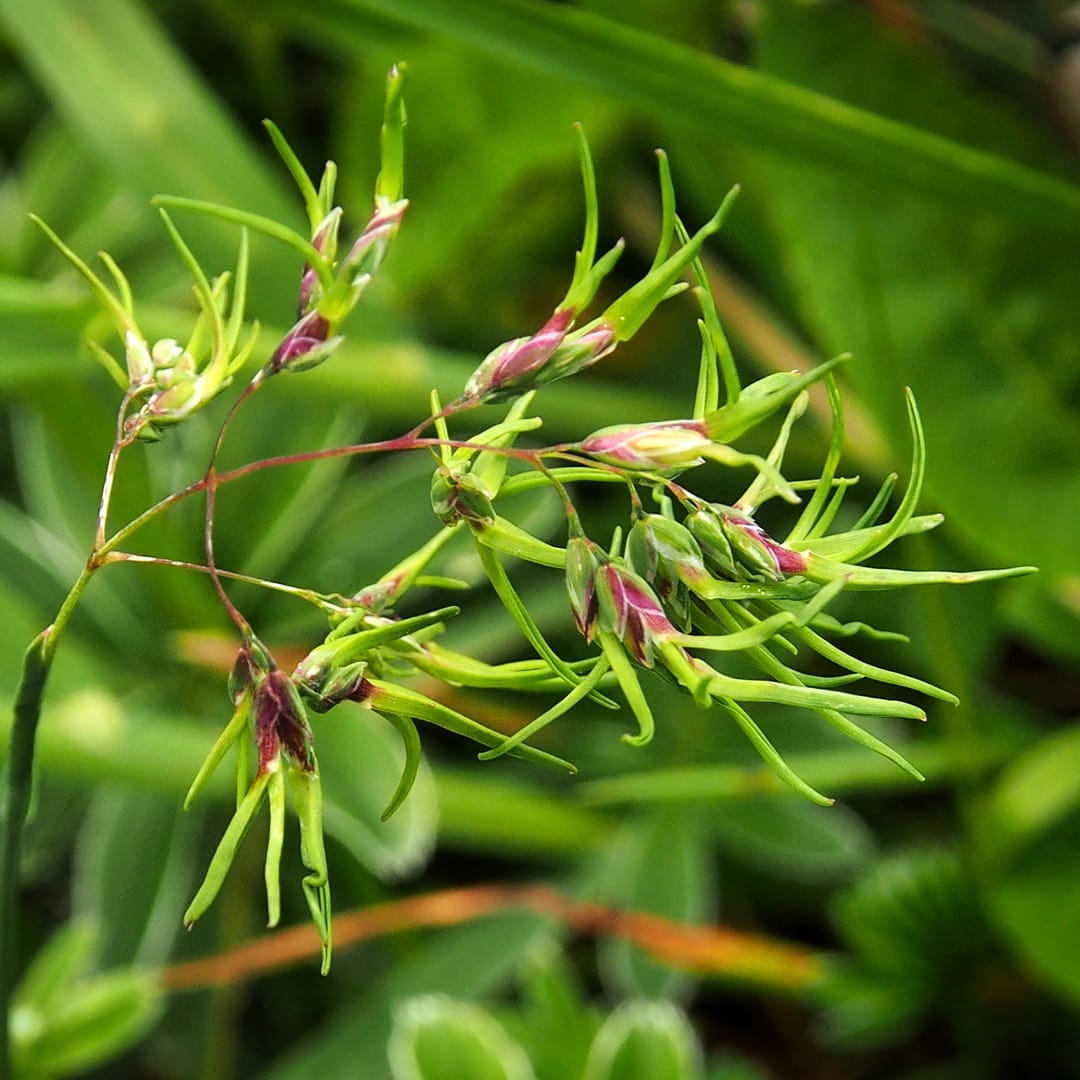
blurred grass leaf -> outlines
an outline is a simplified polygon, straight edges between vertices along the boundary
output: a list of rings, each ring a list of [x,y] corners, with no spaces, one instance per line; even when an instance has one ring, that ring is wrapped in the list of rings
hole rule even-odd
[[[520,978],[521,1009],[499,1015],[503,1023],[526,1049],[539,1080],[560,1080],[581,1075],[590,1046],[601,1021],[597,1010],[590,1003],[573,965],[563,950],[553,943],[545,943],[526,958]]]
[[[220,104],[148,13],[146,5],[126,0],[43,0],[31,8],[17,0],[0,0],[0,25],[73,128],[130,188],[147,198],[161,191],[181,189],[189,196],[227,202],[241,200],[248,209],[289,220],[299,211],[285,196],[286,185],[271,174]]]
[[[1074,724],[1043,739],[1008,768],[980,806],[975,837],[984,892],[995,922],[1030,967],[1052,986],[1074,1003],[1080,1002],[1080,944],[1074,916],[1080,905],[1080,863],[1074,843],[1080,821],[1080,778],[1075,764],[1080,758],[1080,724]]]
[[[28,1077],[57,1077],[80,1074],[122,1052],[142,1038],[158,1019],[163,1003],[156,976],[151,970],[119,969],[95,975],[84,975],[94,936],[86,923],[73,923],[59,930],[34,959],[14,995],[11,1021],[14,1063],[17,1075]]]
[[[720,813],[710,818],[709,828],[718,846],[731,856],[781,880],[821,883],[846,879],[865,865],[873,846],[873,835],[862,819],[846,807],[820,808],[803,800],[781,797],[771,799],[763,795],[745,802],[730,801]]]
[[[412,796],[388,823],[379,819],[400,775],[402,756],[400,741],[388,724],[359,710],[345,710],[320,724],[317,734],[325,797],[324,814],[326,830],[377,876],[396,877],[416,870],[432,850],[436,825],[434,785],[426,764],[422,766]],[[129,709],[103,689],[86,688],[50,705],[39,732],[41,767],[64,775],[125,782],[151,790],[182,795],[196,773],[213,739],[209,731],[149,709]],[[206,791],[222,800],[234,794],[234,784],[223,769],[209,779]],[[6,750],[10,708],[0,718],[0,748]]]
[[[816,93],[776,77],[730,64],[716,57],[577,8],[525,0],[324,0],[333,9],[369,11],[465,42],[471,47],[590,86],[655,115],[685,122],[686,118],[720,136],[735,133],[756,143],[778,146],[787,154],[847,168],[891,185],[901,184],[969,205],[975,204],[1072,232],[1080,227],[1080,189],[1058,179]]]
[[[911,187],[884,192],[877,177],[863,170],[848,175],[761,155],[751,165],[750,186],[760,186],[802,314],[826,351],[838,341],[857,355],[847,374],[895,446],[902,446],[903,386],[916,387],[932,453],[927,486],[969,544],[997,560],[1035,562],[1050,575],[1077,570],[1080,518],[1070,510],[1080,499],[1080,424],[1074,412],[1075,326],[1071,317],[1080,282],[1067,233],[1080,217],[1062,208],[1058,229],[1035,234],[1024,223],[983,214],[975,193],[962,209],[925,199]],[[996,141],[1014,143],[1037,154],[1039,141],[1013,111],[971,93],[910,47],[875,34],[860,13],[835,8],[777,5],[758,38],[759,59],[766,69],[863,104],[960,132],[993,132]],[[898,77],[922,90],[915,95],[893,93]],[[1043,157],[1055,156],[1044,138]]]
[[[72,908],[98,928],[96,958],[99,967],[108,968],[130,964],[159,968],[168,960],[182,927],[179,915],[187,904],[196,883],[201,852],[197,841],[203,814],[185,814],[175,798],[110,785],[96,792],[80,828],[75,850],[72,887]]]
[[[700,816],[693,810],[668,809],[629,826],[614,847],[600,887],[606,902],[617,907],[663,915],[678,922],[697,924],[707,921],[714,911],[716,887],[711,847],[703,833]],[[610,937],[599,942],[601,969],[609,986],[621,997],[678,997],[686,994],[694,982],[687,974],[662,965],[625,940]]]
[[[404,762],[404,754],[399,737],[385,720],[367,710],[339,707],[334,714],[321,722],[316,733],[320,769],[325,797],[323,816],[326,832],[349,850],[364,865],[381,878],[395,879],[417,872],[434,849],[437,823],[437,805],[435,787],[428,762],[423,760],[408,799],[387,822],[379,819],[396,787]]]
[[[60,1001],[70,990],[71,985],[83,976],[91,965],[95,942],[95,932],[92,922],[85,920],[77,920],[69,923],[55,933],[38,952],[20,983],[14,1002],[15,1007],[43,1013]]]

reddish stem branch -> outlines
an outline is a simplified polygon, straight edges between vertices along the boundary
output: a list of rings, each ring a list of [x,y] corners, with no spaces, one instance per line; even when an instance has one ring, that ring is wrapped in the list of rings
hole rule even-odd
[[[408,434],[393,439],[306,452],[263,459],[223,472],[213,472],[213,485],[215,489],[266,469],[298,464],[306,464],[346,456],[441,447],[495,452],[522,460],[534,465],[554,448],[527,450],[510,447],[496,447],[467,440],[429,438],[418,438]],[[91,559],[91,568],[109,561],[107,556],[146,523],[172,506],[211,487],[209,470],[207,475],[159,501],[119,530],[107,540]],[[605,468],[604,464],[590,461],[590,465]],[[585,459],[570,458],[579,462]]]
[[[136,395],[129,389],[124,395],[118,410],[115,439],[107,462],[99,505],[97,525],[94,547],[95,554],[104,546],[108,514],[120,453],[134,441],[134,435],[125,435],[124,429],[127,418],[128,409]]]
[[[264,384],[265,380],[256,375],[233,403],[223,421],[217,435],[209,464],[203,478],[206,492],[206,504],[204,530],[204,544],[207,570],[215,590],[225,609],[236,626],[245,642],[251,638],[251,628],[246,619],[229,598],[215,564],[213,542],[213,531],[217,489],[219,481],[216,466],[227,431],[234,417],[245,402]]]

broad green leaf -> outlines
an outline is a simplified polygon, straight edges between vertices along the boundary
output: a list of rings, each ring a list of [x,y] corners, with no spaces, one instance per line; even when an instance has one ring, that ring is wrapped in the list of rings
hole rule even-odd
[[[15,1017],[13,1046],[16,1068],[20,1075],[57,1077],[85,1075],[86,1071],[127,1050],[144,1036],[156,1022],[162,1009],[162,998],[156,974],[132,968],[116,970],[82,980],[72,985],[68,994],[39,1013]]]
[[[1024,960],[1043,980],[1074,1003],[1080,1002],[1080,944],[1072,915],[1080,904],[1080,865],[1074,841],[1080,820],[1080,783],[1075,766],[1080,749],[1080,725],[1075,724],[1044,739],[1010,765],[973,817],[983,892],[997,926]]]
[[[323,820],[327,833],[348,849],[366,867],[381,878],[397,878],[415,873],[426,861],[434,847],[438,815],[435,784],[426,761],[422,763],[409,797],[387,822],[380,819],[396,787],[405,762],[401,740],[390,724],[369,710],[343,705],[316,721],[315,736],[324,796]]]
[[[97,963],[102,969],[131,963],[158,967],[168,959],[181,929],[180,914],[190,900],[203,853],[197,841],[204,819],[203,813],[185,814],[175,797],[110,786],[96,792],[80,829],[75,851],[72,887],[72,908],[98,927]]]
[[[77,920],[68,923],[55,932],[33,958],[12,999],[13,1009],[27,1010],[40,1015],[61,1002],[70,993],[72,985],[85,974],[91,963],[96,935],[93,923],[88,920]]]
[[[703,1055],[696,1036],[685,1014],[670,1003],[659,1001],[628,1001],[619,1006],[606,1021],[598,1033],[591,1048],[583,1080],[653,1080],[662,1076],[668,1080],[699,1080],[703,1075]]]
[[[843,880],[865,865],[873,846],[872,834],[862,819],[844,806],[820,807],[801,799],[760,797],[742,802],[732,802],[719,814],[710,816],[710,829],[719,847],[735,858],[779,879],[817,883]]]
[[[589,1002],[586,990],[572,961],[555,942],[540,944],[527,958],[520,976],[520,1009],[510,1012],[505,1010],[499,1015],[502,1022],[525,1048],[539,1080],[561,1080],[565,1077],[581,1077],[592,1040],[602,1021],[599,1009]]]
[[[524,1051],[487,1011],[473,1004],[438,995],[427,995],[406,1000],[396,1008],[388,1049],[393,1080],[535,1080],[535,1075]]]
[[[700,923],[709,920],[715,901],[716,884],[713,878],[713,857],[699,816],[691,811],[665,810],[627,828],[613,850],[600,887],[604,900],[619,908],[656,913],[682,923]],[[690,977],[657,962],[626,941],[608,937],[600,943],[601,970],[612,990],[624,996],[664,997],[685,995],[691,984]]]
[[[505,987],[529,950],[550,937],[549,921],[531,913],[511,912],[424,938],[421,947],[405,956],[398,956],[391,970],[365,981],[365,990],[340,1003],[326,1023],[264,1074],[265,1080],[304,1080],[314,1075],[333,1076],[345,1061],[357,1077],[385,1075],[387,1042],[390,1034],[394,1007],[400,1001],[419,994],[442,993],[473,1000]]]

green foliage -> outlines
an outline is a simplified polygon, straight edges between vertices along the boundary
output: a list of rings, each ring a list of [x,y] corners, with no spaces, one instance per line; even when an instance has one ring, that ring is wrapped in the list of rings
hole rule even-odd
[[[955,854],[932,851],[903,854],[882,861],[838,898],[834,906],[834,922],[853,956],[854,974],[839,976],[839,1003],[826,1017],[832,1038],[854,1045],[892,1040],[933,1009],[951,1009],[953,1001],[976,992],[977,980],[995,959],[988,926],[971,883]]]
[[[534,1080],[534,1074],[523,1051],[511,1041],[497,1022],[478,1007],[448,999],[427,997],[410,999],[398,1007],[389,1046],[391,1072],[395,1080],[433,1080],[439,1076],[465,1080]]]
[[[397,1008],[388,1050],[393,1080],[453,1077],[460,1080],[553,1080],[557,1077],[581,1076],[582,1080],[647,1080],[661,1076],[675,1080],[700,1080],[704,1075],[702,1050],[686,1015],[672,1003],[630,997],[604,1019],[590,1014],[561,957],[554,953],[529,965],[524,974],[526,1002],[521,1012],[506,1015],[503,1022],[521,1034],[516,1042],[490,1013],[474,1005],[432,995],[408,999]]]
[[[985,815],[975,835],[988,906],[1002,932],[1028,963],[1074,1004],[1080,997],[1080,981],[1077,977],[1077,942],[1068,913],[1076,903],[1079,875],[1070,841],[1080,813],[1080,792],[1073,767],[1080,731],[1075,724],[1052,734],[1010,764],[980,806]]]
[[[58,1077],[84,1074],[84,1069],[124,1051],[145,1035],[159,1017],[162,1003],[155,973],[131,968],[93,974],[87,972],[93,947],[93,933],[87,924],[72,923],[58,931],[35,958],[13,995],[10,1021],[13,1039],[12,1058],[16,1074],[37,1077]]]

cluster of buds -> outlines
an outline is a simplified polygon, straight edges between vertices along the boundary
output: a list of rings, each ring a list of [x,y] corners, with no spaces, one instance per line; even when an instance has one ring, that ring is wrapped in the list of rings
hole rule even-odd
[[[307,254],[298,292],[297,319],[256,378],[264,378],[282,371],[300,372],[311,369],[326,360],[344,339],[337,333],[382,262],[391,241],[397,233],[409,202],[402,197],[403,184],[402,149],[405,115],[402,93],[403,68],[394,66],[389,75],[382,133],[383,167],[376,182],[373,214],[344,257],[338,261],[339,232],[343,215],[342,207],[333,205],[337,166],[328,161],[317,191],[282,136],[272,124],[266,124],[277,147],[304,194],[311,232],[310,244],[305,246],[302,239],[297,246]]]
[[[719,230],[739,189],[732,189],[712,218],[673,252],[669,251],[674,219],[667,213],[660,243],[650,272],[583,327],[572,329],[581,312],[591,303],[601,283],[615,265],[624,247],[622,239],[597,260],[598,209],[594,176],[587,146],[582,138],[581,155],[586,201],[585,235],[568,291],[548,321],[532,336],[512,340],[493,349],[468,380],[461,400],[463,404],[490,403],[512,398],[550,382],[576,374],[610,354],[621,343],[632,338],[662,302],[684,289],[679,280],[698,257],[707,239]],[[670,190],[670,179],[665,158],[661,154],[661,180]]]
[[[574,374],[590,366],[613,351],[617,343],[612,328],[602,322],[571,333],[575,312],[569,308],[560,308],[533,336],[513,339],[499,346],[488,355],[467,382],[463,396],[466,402],[495,402],[516,396],[539,386]]]
[[[70,263],[83,276],[110,315],[126,355],[123,366],[94,340],[88,344],[125,392],[124,440],[159,440],[164,429],[183,422],[224,391],[251,356],[259,333],[255,324],[242,336],[248,264],[247,228],[285,240],[306,257],[298,292],[297,319],[254,379],[256,384],[281,371],[305,371],[325,361],[343,341],[339,330],[382,261],[409,204],[403,197],[402,147],[405,116],[402,95],[403,70],[395,67],[389,74],[382,138],[384,164],[376,183],[374,211],[343,259],[338,260],[338,235],[343,213],[333,202],[337,167],[328,161],[317,191],[276,126],[267,124],[272,139],[303,193],[311,229],[310,240],[259,216],[190,199],[165,196],[156,198],[166,229],[192,277],[200,314],[185,346],[170,338],[150,343],[136,323],[130,285],[118,266],[107,254],[101,257],[115,284],[118,295],[40,219],[34,219]],[[163,207],[193,210],[244,225],[229,308],[229,273],[209,281]]]
[[[639,664],[650,668],[654,666],[656,656],[666,643],[677,641],[683,636],[675,627],[649,584],[619,561],[609,556],[596,544],[583,535],[570,536],[567,546],[566,579],[571,608],[579,631],[591,643],[598,634],[613,635]]]
[[[836,687],[866,677],[956,703],[952,694],[917,678],[871,665],[843,651],[823,634],[852,632],[824,614],[824,606],[844,587],[857,579],[861,569],[790,548],[772,539],[749,515],[729,507],[695,502],[685,524],[666,514],[639,514],[629,533],[623,558],[610,554],[572,528],[567,548],[566,583],[574,619],[585,640],[600,644],[603,662],[612,669],[638,720],[639,732],[626,740],[639,745],[651,737],[654,721],[633,666],[664,669],[701,706],[718,705],[731,715],[774,771],[801,794],[825,806],[832,802],[796,776],[744,708],[745,703],[765,702],[810,709],[858,742],[885,755],[914,776],[920,776],[902,756],[848,719],[850,715],[926,719],[923,710],[909,702],[843,692]],[[1021,569],[965,574],[870,570],[871,587],[894,587],[911,583],[958,582],[1004,577],[1028,571]],[[826,678],[794,669],[783,662],[770,645],[794,641],[837,665],[844,673]],[[769,678],[747,679],[726,675],[694,654],[700,652],[740,652]]]
[[[363,702],[378,695],[377,675],[387,667],[382,647],[402,640],[415,628],[440,621],[451,609],[417,620],[396,621],[385,616],[398,589],[407,587],[407,575],[399,572],[354,598],[327,638],[287,677],[247,628],[229,685],[235,712],[194,781],[188,797],[189,804],[231,747],[237,746],[237,808],[184,919],[189,927],[214,901],[243,836],[265,800],[269,804],[271,821],[266,860],[266,885],[270,926],[280,919],[279,870],[287,790],[300,823],[302,861],[309,872],[302,883],[310,911],[322,939],[324,972],[330,957],[330,897],[322,830],[322,795],[308,712],[322,713],[347,700]],[[184,199],[161,197],[159,203],[203,212],[246,226],[237,273],[237,303],[226,321],[223,313],[225,280],[207,283],[163,210],[167,226],[201,286],[197,291],[203,311],[193,342],[210,335],[213,345],[211,361],[199,367],[192,348],[165,341],[148,350],[138,333],[128,306],[118,301],[65,249],[109,306],[127,344],[129,396],[133,400],[148,393],[144,406],[128,421],[145,427],[182,419],[225,385],[253,348],[256,331],[237,349],[246,277],[247,227],[286,241],[306,258],[299,285],[296,322],[252,380],[249,390],[281,371],[304,372],[325,360],[343,340],[338,331],[382,261],[408,206],[402,195],[404,111],[401,68],[393,68],[388,78],[382,140],[382,169],[376,181],[374,211],[343,259],[338,259],[338,239],[343,213],[333,202],[337,167],[328,162],[317,191],[279,130],[268,123],[269,133],[304,197],[311,230],[310,240],[255,215]],[[124,298],[131,296],[117,269],[108,261]],[[409,792],[405,777],[391,812]],[[405,769],[415,777],[415,754]],[[332,604],[327,607],[339,616],[342,609]]]
[[[636,510],[624,549],[607,552],[585,535],[564,491],[571,532],[563,558],[572,614],[582,635],[602,652],[591,668],[571,672],[539,636],[508,582],[499,576],[492,548],[555,566],[523,541],[515,551],[498,545],[497,487],[475,483],[471,470],[443,468],[432,486],[436,511],[446,524],[468,523],[493,584],[534,648],[571,687],[562,701],[485,756],[520,748],[526,739],[596,688],[610,671],[639,722],[634,744],[648,742],[655,724],[636,669],[660,669],[686,689],[700,706],[717,705],[734,718],[761,755],[783,780],[815,802],[830,802],[794,775],[743,706],[748,702],[766,702],[814,710],[836,728],[918,776],[905,758],[850,720],[850,715],[925,718],[922,708],[905,701],[855,694],[837,688],[865,677],[953,702],[953,695],[920,679],[869,664],[841,649],[829,637],[861,631],[888,637],[861,624],[840,624],[823,610],[841,590],[980,580],[1028,572],[1030,567],[982,573],[911,572],[860,565],[899,536],[933,527],[941,518],[914,515],[925,457],[921,426],[911,396],[908,407],[915,447],[910,487],[892,521],[877,525],[871,516],[848,532],[825,536],[848,484],[833,481],[842,445],[842,415],[832,370],[845,355],[805,373],[778,373],[741,388],[709,294],[699,254],[703,241],[720,226],[730,197],[706,226],[691,237],[674,216],[670,179],[661,157],[665,213],[660,246],[648,275],[579,332],[573,323],[620,252],[618,246],[595,265],[595,189],[585,153],[586,237],[567,296],[537,334],[501,345],[487,357],[466,384],[463,404],[520,396],[588,365],[634,334],[658,304],[679,290],[678,277],[691,269],[703,287],[696,293],[702,308],[703,347],[698,392],[693,418],[609,427],[545,452],[621,477],[630,485]],[[796,505],[801,499],[780,469],[791,427],[806,408],[808,385],[824,378],[834,412],[834,436],[826,464],[809,500],[784,543],[773,538],[753,516],[774,495]],[[675,476],[707,462],[753,468],[756,478],[734,507],[707,503],[673,481]],[[738,451],[733,441],[785,406],[789,413],[767,457]],[[741,652],[766,678],[729,677],[695,654],[701,652]],[[837,675],[820,677],[781,660],[782,651],[815,653],[841,669]],[[662,493],[663,514],[645,514],[635,489],[640,485]],[[720,382],[727,388],[727,402],[719,404]],[[681,519],[675,514],[673,498],[684,506]],[[879,514],[885,498],[872,503]],[[677,231],[681,245],[669,247]]]
[[[270,357],[261,374],[263,378],[282,371],[298,372],[308,370],[324,362],[345,339],[337,332],[347,315],[351,312],[381,262],[390,241],[397,231],[408,204],[405,198],[377,206],[365,229],[341,263],[336,262],[337,233],[342,214],[339,207],[333,207],[315,228],[311,244],[319,260],[318,269],[310,262],[306,264],[301,277],[297,320]],[[324,191],[333,185],[324,185]]]
[[[87,343],[125,392],[122,431],[124,440],[157,441],[166,427],[179,424],[212,401],[229,386],[235,373],[246,363],[254,347],[259,327],[254,326],[242,337],[248,256],[247,233],[242,234],[235,276],[234,299],[229,309],[229,273],[209,281],[165,211],[161,211],[164,223],[183,261],[192,272],[200,312],[186,346],[170,338],[150,344],[136,322],[130,285],[117,264],[103,252],[101,256],[117,287],[118,296],[41,219],[34,219],[70,263],[83,276],[106,309],[123,344],[126,363],[122,368],[111,354],[94,340]]]
[[[300,824],[300,855],[308,874],[301,880],[305,898],[323,943],[323,971],[328,970],[331,942],[331,901],[322,827],[322,792],[309,721],[295,682],[275,665],[268,651],[252,636],[243,641],[229,683],[234,709],[233,717],[219,737],[192,784],[184,805],[189,807],[215,769],[233,746],[237,748],[237,795],[235,812],[212,858],[203,881],[183,917],[189,928],[215,900],[246,832],[265,801],[269,804],[270,826],[265,865],[269,926],[275,926],[280,918],[280,865],[283,843],[287,793],[291,800]],[[253,777],[249,780],[251,745],[257,750]]]
[[[322,792],[309,714],[323,714],[348,701],[382,715],[400,733],[406,754],[401,778],[382,816],[385,821],[403,804],[415,780],[420,766],[420,740],[414,723],[420,719],[489,747],[500,747],[504,736],[434,698],[396,682],[419,673],[434,676],[449,684],[550,691],[560,684],[560,676],[543,660],[494,666],[439,646],[434,640],[459,609],[447,606],[412,617],[397,617],[391,605],[413,584],[426,584],[422,570],[441,545],[440,541],[413,555],[379,581],[360,590],[345,606],[327,605],[332,625],[324,640],[308,652],[289,676],[276,666],[268,651],[251,635],[242,643],[228,686],[235,710],[191,786],[185,805],[190,805],[229,751],[236,747],[237,797],[235,812],[212,858],[204,880],[183,917],[189,928],[215,900],[246,832],[265,802],[269,805],[270,825],[265,874],[269,926],[276,925],[280,917],[279,874],[287,794],[299,819],[301,859],[309,872],[301,881],[311,916],[323,939],[323,970],[328,968],[331,943],[330,895],[322,829]],[[529,745],[500,750],[532,761],[573,771],[571,763]],[[257,759],[250,763],[252,745]]]
[[[806,574],[807,558],[805,554],[785,547],[769,537],[760,524],[747,514],[728,506],[697,502],[687,517],[687,525],[690,535],[702,545],[708,564],[724,577],[733,580],[783,581],[789,577]]]
[[[585,639],[598,642],[639,720],[640,732],[630,741],[645,742],[654,724],[635,672],[624,658],[645,669],[660,665],[703,706],[715,704],[731,715],[778,776],[812,801],[831,802],[796,776],[744,708],[746,702],[765,702],[811,709],[846,735],[889,758],[914,776],[920,775],[900,754],[854,723],[849,716],[926,717],[921,708],[907,702],[841,691],[837,687],[866,677],[955,704],[954,695],[920,679],[870,664],[843,650],[830,637],[862,632],[890,638],[862,624],[840,624],[823,610],[842,589],[885,589],[917,584],[966,583],[1031,573],[1030,567],[968,573],[896,570],[859,565],[900,536],[933,528],[942,521],[939,515],[915,516],[925,452],[919,417],[909,394],[909,414],[915,447],[910,487],[892,519],[879,525],[869,516],[847,532],[825,535],[840,499],[830,498],[839,446],[838,439],[809,503],[784,543],[773,538],[754,517],[753,492],[784,493],[763,473],[736,507],[709,503],[672,484],[686,514],[678,520],[671,497],[661,499],[663,512],[647,514],[638,507],[621,557],[606,553],[582,535],[575,516],[571,518],[566,574],[571,610]],[[727,676],[694,654],[698,651],[739,651],[768,678],[750,679]],[[818,676],[791,666],[773,645],[817,654],[841,670],[836,676]],[[652,472],[676,459],[663,457],[665,425],[658,425],[650,451]],[[775,446],[767,461],[775,468],[781,456]],[[641,464],[636,460],[625,465],[629,478]]]

